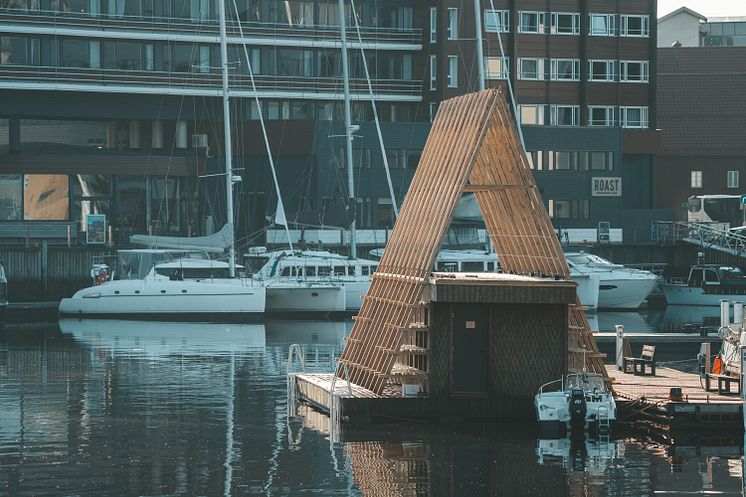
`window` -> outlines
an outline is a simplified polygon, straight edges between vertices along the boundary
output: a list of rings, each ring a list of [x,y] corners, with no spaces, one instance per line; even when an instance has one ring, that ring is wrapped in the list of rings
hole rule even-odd
[[[590,35],[599,36],[616,36],[617,32],[617,17],[613,14],[590,14],[590,29],[589,31]]]
[[[621,15],[621,36],[634,37],[649,37],[649,16],[643,15]]]
[[[9,220],[22,220],[22,210],[24,190],[23,185],[23,176],[19,174],[17,175],[0,175],[0,220],[4,221]]]
[[[589,126],[615,126],[615,108],[612,106],[590,106],[589,109],[588,121]]]
[[[588,152],[588,158],[589,166],[590,170],[594,171],[598,171],[613,170],[613,152]]]
[[[61,65],[65,67],[91,67],[91,63],[90,44],[88,40],[70,39],[61,39]]]
[[[484,28],[485,32],[495,32],[508,33],[510,30],[510,20],[509,11],[505,10],[484,10]]]
[[[448,14],[447,37],[449,40],[453,40],[458,39],[458,8],[448,8]]]
[[[430,55],[430,90],[435,90],[437,86],[437,76],[436,55]]]
[[[551,19],[551,34],[580,35],[580,14],[574,13],[553,13]]]
[[[702,171],[691,171],[691,188],[702,188]]]
[[[579,106],[569,105],[552,105],[550,108],[550,121],[552,126],[578,126],[580,121],[579,116]]]
[[[550,72],[552,80],[571,81],[579,81],[580,77],[580,59],[551,59],[551,70]]]
[[[727,188],[738,188],[739,186],[739,171],[735,170],[732,170],[727,172]]]
[[[580,201],[576,199],[568,200],[558,200],[548,199],[548,213],[551,218],[560,219],[589,219],[589,200],[584,200]]]
[[[556,170],[577,170],[578,166],[578,152],[562,151],[555,151],[554,154],[554,164]],[[550,154],[552,153],[550,150]]]
[[[620,61],[620,81],[625,82],[648,82],[649,78],[649,61]]]
[[[519,108],[520,119],[521,125],[544,125],[544,112],[545,106],[540,104],[539,105],[529,104],[521,104]]]
[[[545,14],[538,12],[520,12],[519,15],[520,22],[519,27],[519,32],[524,33],[532,33],[543,34],[545,31]]]
[[[544,80],[544,59],[528,58],[519,58],[519,79],[526,80]]]
[[[509,72],[509,57],[502,58],[498,57],[485,57],[485,73],[487,79],[507,79]]]
[[[589,81],[600,81],[611,82],[615,81],[615,60],[589,60]]]
[[[430,7],[430,43],[435,43],[437,39],[437,7]]]
[[[429,116],[430,122],[433,122],[435,118],[437,111],[437,106],[438,106],[437,102],[430,102],[429,105]]]
[[[628,128],[648,128],[648,107],[620,107],[620,116],[621,126]]]
[[[450,88],[454,88],[458,87],[458,56],[452,55],[448,55],[448,63],[447,86]]]

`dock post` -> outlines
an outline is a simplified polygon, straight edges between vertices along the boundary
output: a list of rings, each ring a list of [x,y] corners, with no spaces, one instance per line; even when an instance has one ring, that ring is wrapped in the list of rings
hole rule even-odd
[[[741,331],[744,319],[744,308],[741,302],[735,301],[732,303],[733,307],[733,327],[734,331],[739,332]]]
[[[729,302],[723,298],[720,302],[720,327],[727,327],[730,323],[730,315]]]
[[[623,359],[624,353],[623,349],[624,335],[624,325],[615,325],[616,333],[616,364],[619,371],[623,370]]]

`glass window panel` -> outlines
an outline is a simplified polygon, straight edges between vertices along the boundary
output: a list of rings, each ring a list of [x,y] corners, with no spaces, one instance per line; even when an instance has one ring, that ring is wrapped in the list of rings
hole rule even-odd
[[[174,44],[172,47],[172,70],[179,72],[190,72],[193,70],[193,66],[198,63],[198,58],[197,45],[185,44]]]
[[[69,216],[69,180],[67,175],[24,175],[24,220],[67,220]]]
[[[520,31],[530,33],[539,33],[539,17],[538,13],[522,12],[520,15]]]
[[[23,184],[22,175],[0,175],[0,221],[11,220],[22,220]]]
[[[62,66],[67,67],[89,67],[90,63],[89,42],[88,40],[69,39],[63,39],[61,43],[62,55]]]
[[[90,4],[89,0],[64,0],[61,4],[62,8],[61,10],[66,13],[87,13],[89,10]]]
[[[604,152],[590,152],[590,168],[593,170],[606,170],[606,162],[607,154]]]
[[[556,170],[569,170],[573,169],[573,152],[563,152],[559,151],[555,153],[556,165]]]
[[[572,216],[572,202],[569,200],[554,200],[554,217],[558,219],[570,219]]]

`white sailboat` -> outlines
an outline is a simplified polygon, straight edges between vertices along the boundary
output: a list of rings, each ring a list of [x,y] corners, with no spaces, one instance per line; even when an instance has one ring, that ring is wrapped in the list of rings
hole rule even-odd
[[[182,258],[171,261],[173,266],[153,265],[147,275],[131,279],[115,279],[80,290],[71,297],[60,301],[59,312],[61,317],[86,317],[118,319],[182,320],[196,321],[248,321],[261,319],[265,311],[266,291],[262,284],[252,279],[236,278],[236,269],[233,224],[233,185],[241,179],[233,175],[228,80],[228,68],[224,1],[219,1],[224,122],[226,198],[227,225],[218,233],[209,237],[191,238],[157,237],[134,237],[133,242],[153,246],[174,248],[179,251],[198,249],[217,251],[228,250],[229,260],[221,265],[228,274],[216,275],[211,271],[222,264],[209,259],[196,260]],[[210,271],[209,277],[205,277],[205,271]]]
[[[244,255],[246,262],[253,267],[254,277],[263,282],[267,290],[266,312],[272,314],[289,312],[306,314],[315,313],[328,314],[357,312],[362,304],[362,296],[366,294],[371,282],[371,276],[379,262],[357,258],[356,222],[354,216],[350,224],[350,257],[321,250],[294,250],[287,225],[278,184],[275,177],[275,185],[278,198],[278,206],[274,224],[283,224],[286,228],[290,250],[265,251],[257,246]],[[343,0],[338,0],[340,23],[341,49],[344,95],[344,109],[348,189],[348,197],[354,205],[355,191],[352,140],[353,126],[351,122],[346,17]],[[275,174],[269,142],[264,139],[273,172]],[[264,123],[260,105],[258,106],[261,125],[264,131]],[[368,75],[369,89],[372,101],[372,89]],[[247,55],[247,61],[251,75],[250,61]],[[390,190],[393,190],[387,170]],[[367,73],[367,64],[363,58]]]

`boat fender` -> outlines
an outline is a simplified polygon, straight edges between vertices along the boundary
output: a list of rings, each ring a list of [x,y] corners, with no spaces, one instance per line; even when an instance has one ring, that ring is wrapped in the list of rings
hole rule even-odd
[[[724,364],[722,359],[720,355],[716,356],[713,362],[712,369],[712,374],[717,375],[722,375],[723,373],[723,369]]]

